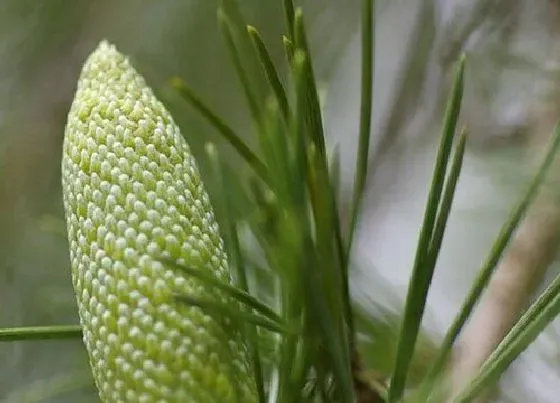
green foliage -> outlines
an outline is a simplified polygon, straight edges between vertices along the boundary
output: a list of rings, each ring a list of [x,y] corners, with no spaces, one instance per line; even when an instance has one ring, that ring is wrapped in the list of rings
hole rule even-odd
[[[467,140],[466,130],[457,131],[463,89],[465,57],[459,60],[443,123],[440,146],[435,164],[404,310],[401,318],[369,317],[353,306],[349,290],[351,251],[367,175],[371,121],[374,58],[374,0],[362,0],[362,60],[360,125],[355,178],[348,229],[341,228],[338,196],[339,178],[337,152],[329,161],[314,69],[306,35],[303,11],[288,0],[284,0],[287,34],[282,38],[290,75],[284,82],[257,28],[246,25],[234,0],[223,0],[218,13],[219,25],[251,114],[258,151],[253,150],[189,85],[179,78],[172,79],[172,86],[227,142],[252,170],[248,178],[234,178],[233,167],[221,159],[213,145],[208,145],[207,151],[215,181],[222,187],[228,181],[238,181],[245,200],[250,200],[252,213],[239,223],[229,195],[218,195],[214,199],[236,281],[235,286],[228,285],[199,270],[168,261],[162,263],[228,295],[240,304],[230,306],[182,294],[175,295],[178,303],[199,307],[207,313],[234,323],[235,330],[241,332],[249,350],[260,401],[289,402],[413,401],[424,402],[438,397],[447,377],[443,370],[456,338],[472,311],[509,241],[544,179],[560,143],[560,129],[556,134],[543,163],[525,195],[504,226],[457,316],[439,348],[421,332],[421,326],[426,302],[460,174]],[[467,402],[494,383],[513,361],[559,312],[560,280],[559,276],[527,311],[484,365],[479,374],[457,398],[456,402]],[[0,341],[81,337],[77,326],[0,329]],[[243,247],[242,225],[255,241],[249,254]],[[386,335],[396,331],[400,332],[396,342]],[[356,335],[366,332],[369,341],[361,341]],[[424,13],[432,13],[428,3],[424,3]]]

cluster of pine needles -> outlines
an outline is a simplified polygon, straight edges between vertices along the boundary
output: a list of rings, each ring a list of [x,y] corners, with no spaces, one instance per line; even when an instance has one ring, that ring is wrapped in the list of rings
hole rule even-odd
[[[502,228],[464,302],[418,382],[409,382],[412,359],[419,337],[426,300],[441,246],[462,164],[467,139],[466,130],[457,128],[462,97],[465,57],[458,59],[443,121],[440,141],[399,332],[394,362],[389,373],[372,376],[361,352],[361,341],[375,322],[360,326],[358,322],[371,321],[352,301],[349,284],[352,246],[366,181],[370,144],[374,59],[374,0],[362,0],[361,108],[354,184],[347,227],[341,224],[339,154],[328,152],[325,140],[322,113],[302,9],[294,7],[292,0],[283,0],[287,33],[282,38],[290,76],[283,81],[258,30],[246,24],[234,0],[223,0],[218,13],[218,20],[251,114],[259,153],[255,151],[184,82],[176,77],[171,83],[174,89],[216,129],[252,170],[250,176],[241,179],[253,212],[242,228],[234,217],[232,205],[226,195],[214,200],[235,277],[235,286],[227,285],[198,270],[168,262],[164,263],[227,293],[240,303],[238,307],[224,306],[177,295],[178,303],[196,305],[210,313],[232,318],[244,335],[249,349],[260,402],[414,402],[441,401],[445,395],[446,367],[454,342],[472,311],[508,243],[544,178],[560,142],[560,130],[555,136],[534,179]],[[481,392],[494,384],[511,363],[557,315],[560,309],[560,280],[558,276],[525,313],[482,367],[479,373],[454,400],[458,403],[471,401]],[[81,338],[81,329],[76,325],[0,329],[0,342],[12,341]],[[231,170],[219,156],[216,147],[209,145],[206,149],[217,183],[232,180]],[[242,244],[248,233],[253,241],[252,253],[246,253]],[[266,91],[266,103],[259,102],[262,91]],[[375,363],[375,356],[366,361]]]

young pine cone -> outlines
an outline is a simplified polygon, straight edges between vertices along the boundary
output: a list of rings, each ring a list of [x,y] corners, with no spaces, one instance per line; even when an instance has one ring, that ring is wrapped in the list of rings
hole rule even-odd
[[[68,118],[63,146],[62,173],[63,196],[70,249],[72,280],[77,299],[84,340],[95,381],[103,402],[252,402],[257,400],[247,352],[237,332],[224,325],[225,319],[209,315],[199,308],[183,305],[175,299],[175,293],[230,305],[234,302],[223,293],[162,264],[160,259],[171,259],[183,265],[207,271],[226,283],[230,281],[227,259],[211,206],[189,147],[170,115],[126,58],[107,42],[102,42],[86,61],[79,80],[77,90]]]

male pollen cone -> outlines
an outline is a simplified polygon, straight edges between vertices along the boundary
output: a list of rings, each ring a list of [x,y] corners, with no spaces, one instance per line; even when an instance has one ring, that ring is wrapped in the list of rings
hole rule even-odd
[[[208,315],[199,308],[184,306],[173,297],[175,293],[231,305],[235,302],[218,290],[163,265],[161,259],[171,259],[180,264],[206,271],[224,282],[230,281],[227,259],[212,208],[189,147],[169,113],[125,57],[104,40],[85,62],[68,117],[63,147],[62,170],[63,196],[70,251],[73,284],[77,300],[84,341],[100,398],[106,402],[253,402],[257,400],[254,380],[251,375],[247,350],[238,334],[225,325],[226,319]]]

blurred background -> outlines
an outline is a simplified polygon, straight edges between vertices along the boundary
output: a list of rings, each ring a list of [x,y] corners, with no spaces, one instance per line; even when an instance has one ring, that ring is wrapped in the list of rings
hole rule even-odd
[[[555,0],[377,0],[376,53],[373,135],[368,190],[354,255],[353,292],[358,302],[373,314],[396,315],[402,308],[432,168],[453,63],[462,52],[468,53],[466,85],[461,122],[468,126],[471,136],[463,171],[429,302],[425,328],[426,337],[436,343],[453,317],[499,229],[532,174],[538,148],[552,130],[560,104],[560,28],[560,3]],[[128,56],[170,109],[197,156],[203,175],[206,170],[204,143],[215,142],[225,156],[232,152],[216,133],[168,86],[170,77],[180,76],[251,142],[251,120],[216,22],[217,0],[123,0],[71,1],[0,0],[0,285],[0,327],[77,323],[62,213],[60,178],[61,147],[65,122],[82,63],[100,40],[107,39]],[[358,134],[360,59],[360,0],[302,0],[314,59],[324,106],[324,117],[330,149],[339,145],[342,163],[343,201],[350,198]],[[85,352],[80,341],[0,343],[0,402],[95,402]],[[502,382],[501,402],[555,402],[560,391],[560,344],[554,325],[511,368]],[[287,70],[280,37],[285,30],[281,0],[239,0],[245,19],[260,30],[283,74]],[[229,190],[215,188],[210,177],[207,181],[212,197],[221,197]]]

